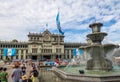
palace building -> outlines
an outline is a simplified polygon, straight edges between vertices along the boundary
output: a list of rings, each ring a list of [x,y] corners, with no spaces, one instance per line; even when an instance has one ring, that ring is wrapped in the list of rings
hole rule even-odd
[[[34,60],[45,59],[50,59],[54,60],[57,56],[58,57],[62,59],[69,59],[73,58],[73,49],[75,48],[79,48],[80,46],[84,46],[88,44],[84,43],[68,43],[64,42],[64,35],[59,34],[55,34],[51,33],[47,28],[43,33],[29,33],[28,36],[28,41],[26,42],[20,42],[15,39],[11,41],[0,41],[0,58],[3,59],[5,58],[3,54],[4,54],[4,48],[16,48],[17,55],[13,57],[9,57],[12,59],[22,59],[22,60],[30,58]]]

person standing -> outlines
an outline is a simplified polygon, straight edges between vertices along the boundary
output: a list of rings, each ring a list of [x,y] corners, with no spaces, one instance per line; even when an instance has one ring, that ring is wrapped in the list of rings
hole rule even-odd
[[[15,68],[13,69],[12,76],[13,82],[20,82],[21,76],[22,76],[22,72],[18,65],[15,65]]]
[[[37,69],[35,68],[37,67],[33,67],[33,70],[31,72],[31,78],[32,82],[40,82],[38,80],[38,76],[39,74]]]
[[[8,79],[7,81],[8,77],[8,73],[6,72],[7,68],[3,68],[3,71],[1,73],[1,82],[8,82]]]
[[[25,75],[26,73],[26,67],[24,63],[21,69],[22,69],[22,75]]]
[[[55,63],[56,66],[59,66],[60,64],[59,58],[56,58]]]
[[[4,68],[0,67],[0,82],[1,82],[1,80],[2,76],[1,76],[3,69]]]

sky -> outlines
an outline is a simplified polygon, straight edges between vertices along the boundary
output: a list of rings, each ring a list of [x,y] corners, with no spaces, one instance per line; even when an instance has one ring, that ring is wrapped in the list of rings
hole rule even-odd
[[[75,42],[86,43],[86,42],[87,37],[85,36],[93,32],[91,30],[89,27],[89,25],[96,22],[100,22],[103,23],[103,27],[102,25],[101,30],[103,32],[105,32],[109,34],[104,38],[103,43],[109,43],[120,44],[120,0],[0,0],[0,40],[3,41],[13,41],[11,40],[16,39],[19,41],[28,41],[28,37],[27,36],[29,32],[34,33],[41,33],[48,29],[51,33],[58,34],[59,32],[56,25],[56,16],[58,12],[58,8],[59,8],[61,27],[64,32],[64,37],[65,35],[64,41],[67,42]],[[48,24],[48,26],[45,25]]]

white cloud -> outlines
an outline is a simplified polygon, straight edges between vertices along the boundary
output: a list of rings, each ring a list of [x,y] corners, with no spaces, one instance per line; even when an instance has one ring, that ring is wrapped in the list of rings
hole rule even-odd
[[[65,39],[65,41],[68,42],[77,42],[81,43],[84,42],[85,44],[86,40],[86,36],[83,34],[80,35],[80,34],[69,32],[71,33],[66,33],[67,38],[66,36]]]
[[[0,0],[0,34],[1,40],[10,40],[14,38],[18,39],[19,40],[27,40],[27,38],[26,38],[29,31],[32,32],[39,32],[44,29],[47,28],[51,30],[55,30],[56,28],[56,23],[55,19],[57,12],[59,6],[61,25],[64,30],[74,29],[77,30],[90,30],[88,27],[90,23],[94,22],[95,20],[95,19],[91,20],[90,19],[90,18],[95,17],[98,22],[107,22],[114,19],[116,22],[116,23],[109,27],[104,27],[104,30],[109,33],[108,34],[116,36],[115,40],[118,40],[114,42],[119,42],[117,35],[117,33],[119,33],[120,11],[119,13],[120,5],[119,7],[120,3],[119,0],[76,0]],[[65,41],[70,41],[71,37],[70,36],[74,35],[74,38],[75,42],[85,42],[85,35],[86,35],[88,31],[87,31],[82,34],[85,34],[83,38],[80,33],[67,33],[65,39]],[[113,30],[114,31],[117,30],[118,32],[113,34]],[[88,21],[83,24],[82,25],[83,21]],[[46,23],[48,23],[48,27],[45,26]],[[97,1],[100,3],[96,4],[96,2]],[[101,9],[98,9],[98,7],[101,7]],[[106,30],[110,30],[109,32]],[[111,38],[112,39],[110,35],[109,38]]]

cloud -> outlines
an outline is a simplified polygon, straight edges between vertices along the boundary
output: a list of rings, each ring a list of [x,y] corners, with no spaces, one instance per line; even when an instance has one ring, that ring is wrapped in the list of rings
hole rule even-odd
[[[56,27],[56,23],[55,18],[59,7],[61,25],[62,29],[66,31],[66,30],[70,30],[65,33],[65,42],[72,41],[74,41],[70,39],[75,39],[73,40],[76,42],[86,42],[85,38],[88,33],[90,33],[91,30],[88,25],[96,21],[98,22],[102,22],[105,26],[102,27],[102,31],[107,32],[108,34],[108,38],[115,42],[119,42],[119,37],[116,36],[120,33],[119,27],[120,21],[120,11],[119,13],[120,5],[120,1],[118,0],[73,0],[1,0],[0,3],[0,34],[1,40],[10,40],[14,38],[25,41],[27,40],[27,34],[30,32],[42,32],[47,28],[52,32],[57,31]],[[113,34],[117,38],[112,39]],[[46,23],[48,23],[48,28],[47,26],[46,28]],[[77,33],[72,33],[77,31],[75,30],[78,30]],[[98,2],[96,5],[96,1]],[[71,36],[75,36],[73,37],[71,38]]]

